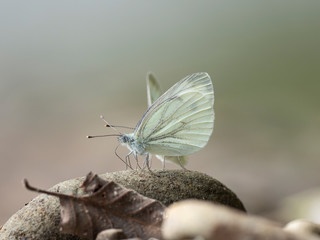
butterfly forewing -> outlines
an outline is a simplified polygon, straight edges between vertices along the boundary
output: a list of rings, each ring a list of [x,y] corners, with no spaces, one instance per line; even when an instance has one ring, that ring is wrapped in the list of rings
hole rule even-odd
[[[199,150],[205,146],[209,139],[213,129],[214,114],[213,109],[214,96],[212,83],[208,73],[195,73],[184,78],[173,86],[152,104],[138,124],[134,133],[135,137],[139,143],[143,144],[147,152],[167,156],[181,156],[191,154]]]

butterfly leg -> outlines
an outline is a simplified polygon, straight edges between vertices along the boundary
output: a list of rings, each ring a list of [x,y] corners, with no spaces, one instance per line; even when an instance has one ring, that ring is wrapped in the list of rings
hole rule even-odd
[[[161,175],[154,173],[151,169],[149,159],[149,154],[146,154],[146,157],[144,163],[148,170],[152,175],[160,177],[159,176]]]
[[[125,160],[126,168],[127,171],[128,167],[131,169],[133,169],[130,161],[130,155],[134,153],[133,152],[132,150],[128,155],[127,154]]]
[[[163,171],[165,168],[165,156],[163,156],[162,167]]]
[[[153,165],[152,164],[152,155],[150,153],[148,158],[149,166]]]
[[[148,161],[145,160],[143,163],[142,169],[145,169],[147,166],[147,168],[152,165],[152,155],[148,153],[147,152],[148,157]],[[148,163],[148,167],[147,165]]]
[[[142,165],[142,169],[143,171],[146,167],[146,158],[148,157],[149,159],[149,152],[148,154],[147,152],[146,157]]]
[[[117,152],[117,150],[120,145],[118,145],[115,150],[115,154],[121,161],[125,163],[126,167],[127,170],[129,166],[130,169],[133,169],[131,165],[132,164],[129,164],[128,163],[127,156],[131,154],[130,153],[126,156],[125,160],[122,159]],[[129,163],[130,163],[130,160],[129,158]]]
[[[178,162],[181,168],[183,168],[183,169],[188,171],[187,167],[186,169],[185,166],[182,165],[180,158],[180,156],[178,156]]]
[[[136,171],[138,168],[141,169],[141,165],[140,167],[137,154],[135,151],[134,156],[134,157],[136,161]]]

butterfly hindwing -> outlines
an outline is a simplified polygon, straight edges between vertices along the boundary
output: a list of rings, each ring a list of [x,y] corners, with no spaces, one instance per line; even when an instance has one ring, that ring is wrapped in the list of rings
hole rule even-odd
[[[150,107],[162,94],[162,92],[160,86],[158,82],[154,76],[150,71],[147,75],[147,91],[148,103],[148,107]]]

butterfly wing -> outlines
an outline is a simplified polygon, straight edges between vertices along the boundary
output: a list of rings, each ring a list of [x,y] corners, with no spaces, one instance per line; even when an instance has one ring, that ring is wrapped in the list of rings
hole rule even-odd
[[[147,89],[148,103],[148,107],[150,107],[162,94],[162,92],[159,84],[154,75],[150,72],[147,75]],[[163,162],[163,161],[167,161],[172,162],[178,165],[182,165],[182,166],[186,165],[187,161],[187,157],[185,156],[168,156],[154,155]]]
[[[150,107],[162,94],[162,92],[160,86],[158,82],[154,76],[150,71],[147,75],[147,91],[148,103],[148,107]]]
[[[210,76],[206,73],[195,73],[186,77],[174,85],[161,96],[151,105],[138,124],[134,132],[135,139],[144,147],[146,152],[159,155],[170,156],[182,156],[191,154],[198,151],[206,145],[211,135],[213,129],[214,115],[213,109],[214,97],[213,88]]]
[[[186,156],[169,156],[155,155],[157,158],[163,162],[164,161],[168,161],[176,164],[180,166],[184,166],[186,165],[188,161],[188,157]]]

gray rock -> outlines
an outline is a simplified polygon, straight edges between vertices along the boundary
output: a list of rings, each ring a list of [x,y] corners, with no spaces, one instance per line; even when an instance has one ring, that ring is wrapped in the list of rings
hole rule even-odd
[[[167,206],[174,202],[185,199],[201,199],[210,201],[232,207],[245,212],[244,206],[234,193],[217,180],[205,174],[193,171],[179,170],[153,170],[158,175],[152,174],[147,171],[136,171],[128,170],[124,171],[103,174],[99,177],[113,181],[127,188],[132,189],[143,195],[160,201]],[[40,194],[15,214],[8,220],[0,231],[0,240],[36,239],[59,240],[75,240],[80,238],[73,236],[64,234],[59,231],[60,215],[60,207],[58,198]],[[52,191],[70,194],[82,194],[82,191],[78,189],[84,178],[82,177],[63,182],[56,185],[48,190]],[[38,188],[38,184],[31,183],[31,185],[36,185]]]

